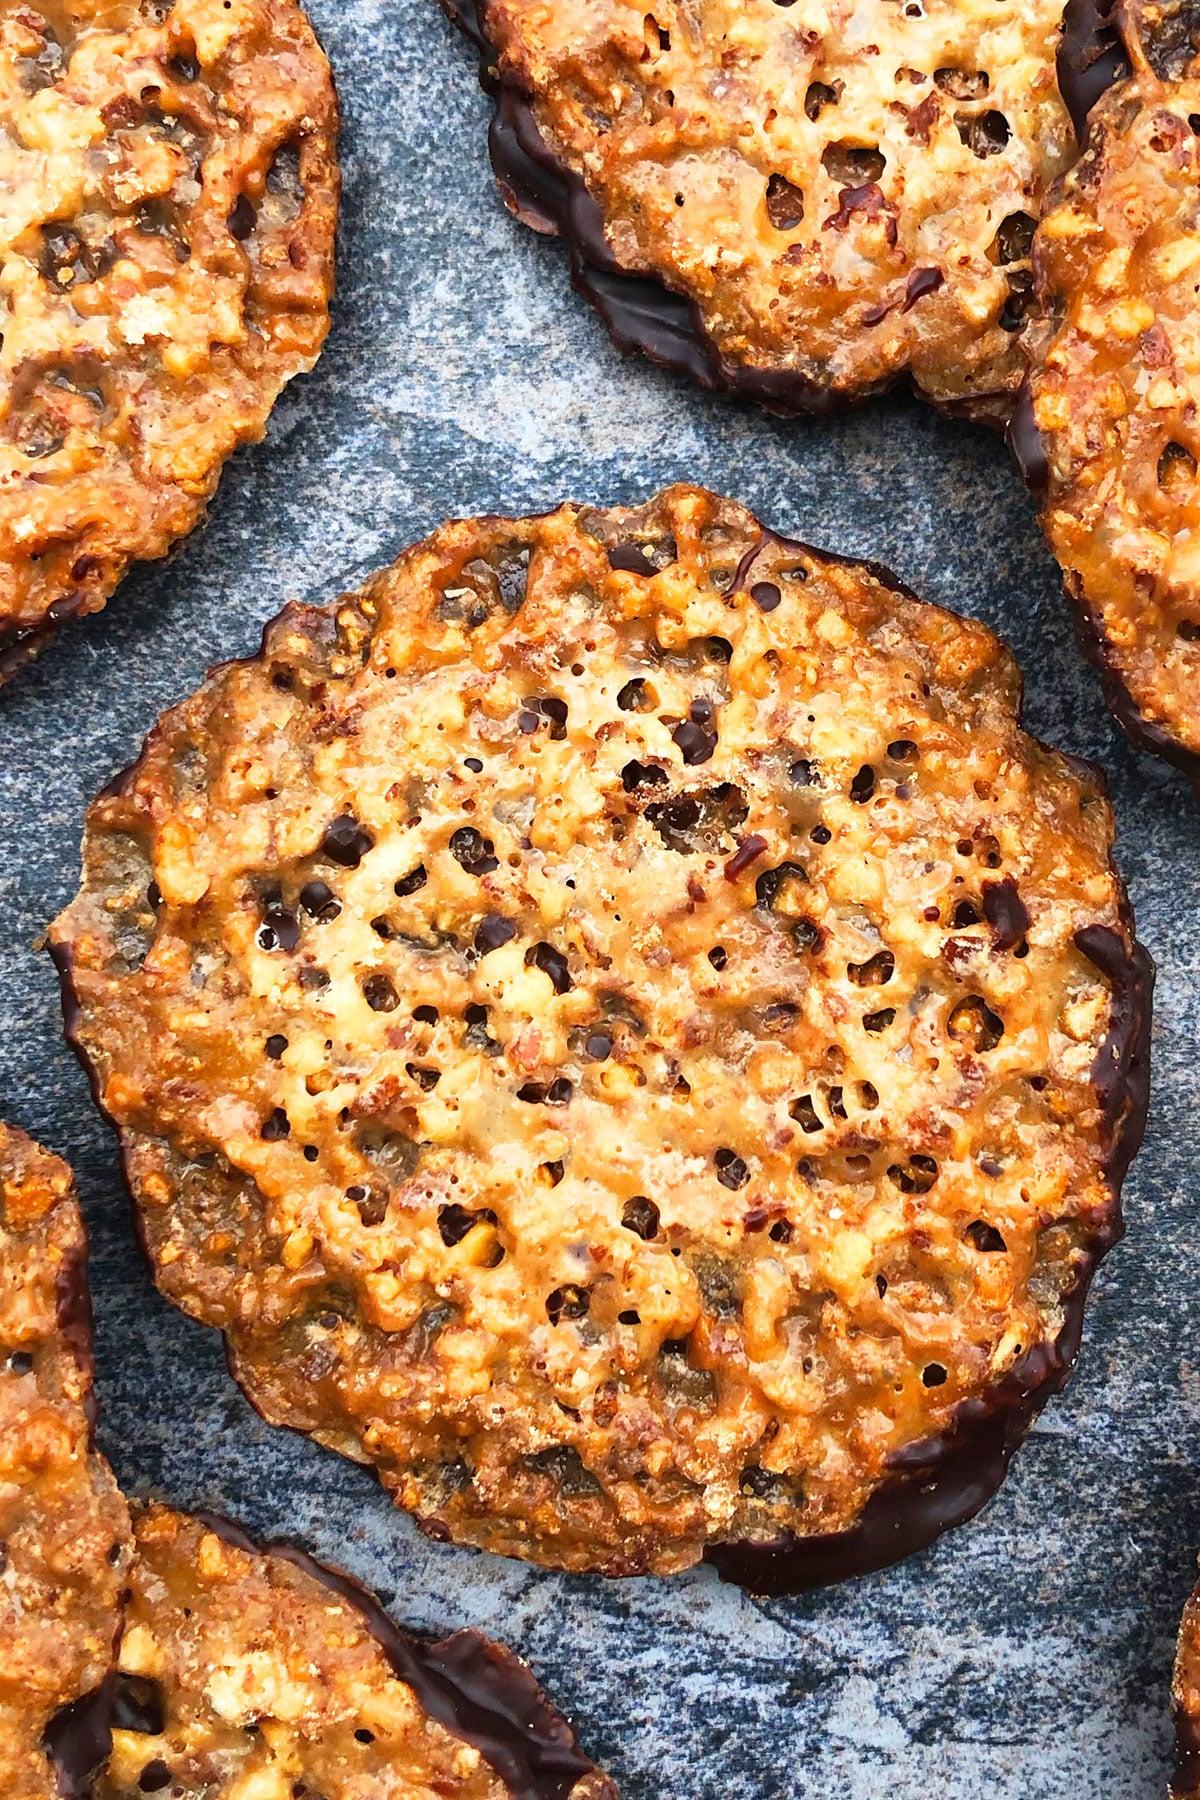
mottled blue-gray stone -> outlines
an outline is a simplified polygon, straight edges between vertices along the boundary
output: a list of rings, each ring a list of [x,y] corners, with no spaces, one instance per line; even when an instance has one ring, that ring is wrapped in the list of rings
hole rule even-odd
[[[596,317],[568,291],[563,250],[518,227],[499,204],[485,159],[485,103],[471,58],[429,0],[313,0],[312,13],[337,71],[346,121],[340,291],[330,343],[316,372],[286,394],[264,445],[242,452],[227,471],[207,525],[165,566],[135,572],[104,613],[71,630],[0,697],[0,1073],[5,1114],[75,1162],[92,1231],[103,1443],[128,1488],[227,1509],[260,1533],[290,1532],[380,1589],[403,1620],[425,1627],[483,1626],[524,1653],[633,1800],[1079,1800],[1148,1800],[1163,1793],[1169,1751],[1168,1686],[1173,1637],[1200,1533],[1196,1464],[1200,1238],[1200,817],[1180,778],[1123,743],[1074,648],[1054,566],[1000,442],[896,397],[830,424],[785,423],[703,394],[610,346]],[[741,498],[772,526],[838,552],[882,559],[922,595],[986,620],[1013,644],[1028,674],[1028,723],[1039,735],[1107,766],[1120,823],[1119,856],[1160,975],[1152,1127],[1127,1189],[1128,1238],[1101,1272],[1074,1384],[1044,1415],[1000,1496],[979,1519],[906,1567],[808,1598],[757,1603],[703,1570],[666,1582],[566,1578],[426,1542],[356,1467],[257,1420],[226,1377],[218,1341],[157,1299],[134,1246],[113,1145],[60,1038],[56,980],[34,940],[75,889],[82,810],[95,790],[130,759],[162,706],[190,691],[211,662],[253,649],[263,623],[290,597],[327,600],[450,514],[541,510],[567,497],[607,504],[638,499],[681,477]]]

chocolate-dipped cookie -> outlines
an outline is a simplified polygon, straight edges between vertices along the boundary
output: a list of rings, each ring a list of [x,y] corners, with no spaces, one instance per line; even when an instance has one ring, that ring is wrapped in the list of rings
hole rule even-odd
[[[1037,1407],[1068,1372],[1092,1267],[1119,1233],[1119,1185],[1144,1123],[1150,972],[1110,858],[1113,822],[1098,775],[1020,731],[1018,670],[988,629],[914,599],[887,574],[774,536],[734,503],[682,486],[641,507],[450,523],[332,608],[289,607],[268,629],[259,656],[222,668],[157,726],[138,761],[89,811],[83,891],[52,929],[71,1035],[120,1139],[154,1278],[177,1305],[226,1333],[233,1372],[262,1413],[370,1465],[431,1534],[573,1569],[669,1572],[707,1555],[758,1587],[806,1585],[878,1565],[919,1546],[984,1503]]]
[[[68,1167],[18,1131],[0,1123],[0,1631],[0,1790],[7,1800],[56,1800],[81,1793],[105,1742],[96,1715],[114,1666],[120,1619],[120,1597],[130,1561],[129,1516],[108,1465],[92,1444],[92,1372],[85,1230]]]
[[[1078,107],[1108,72],[1089,21],[1062,35],[1062,0],[1037,0],[1016,9],[1002,0],[875,0],[849,8],[820,4],[796,10],[767,0],[664,0],[649,12],[624,0],[577,0],[550,8],[539,0],[443,0],[479,50],[484,80],[497,102],[490,149],[503,196],[521,219],[569,240],[575,286],[599,309],[618,343],[783,412],[823,412],[884,388],[903,375],[940,407],[996,421],[1005,418],[1023,370],[1018,337],[1031,292],[1029,246],[1045,189],[1078,149],[1065,93]]]
[[[26,661],[67,619],[101,608],[132,560],[162,557],[200,518],[232,450],[262,436],[272,405],[288,378],[313,365],[327,330],[337,201],[337,109],[328,65],[296,0],[46,0],[38,7],[5,1],[0,8],[0,250],[4,300],[0,379],[0,682]]]
[[[613,1783],[582,1752],[575,1734],[516,1656],[472,1630],[434,1641],[400,1630],[364,1588],[287,1543],[260,1547],[223,1518],[150,1506],[135,1519],[137,1559],[131,1574],[112,1716],[112,1753],[95,1786],[93,1800],[136,1800],[159,1792],[180,1800],[454,1800],[618,1800]]]
[[[1140,5],[1120,12],[1134,74],[1108,92],[1093,110],[1086,154],[1052,194],[1034,244],[1038,315],[1029,335],[1031,378],[1014,421],[1013,443],[1040,501],[1046,537],[1062,569],[1082,648],[1101,674],[1110,708],[1131,737],[1200,780],[1200,444],[1195,418],[1200,386],[1200,79],[1188,8]]]

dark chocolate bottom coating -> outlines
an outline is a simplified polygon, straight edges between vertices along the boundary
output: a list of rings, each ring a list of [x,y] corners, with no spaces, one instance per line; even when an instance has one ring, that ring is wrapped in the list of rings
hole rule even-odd
[[[1059,85],[1082,143],[1085,137],[1089,111],[1108,88],[1130,76],[1133,67],[1122,34],[1140,31],[1135,9],[1117,0],[1066,0],[1062,40],[1057,59]],[[1132,743],[1182,770],[1200,799],[1200,755],[1177,742],[1166,729],[1143,716],[1119,671],[1101,621],[1067,571],[1062,570],[1064,589],[1071,604],[1076,643],[1099,677],[1106,706]],[[1049,466],[1044,444],[1034,417],[1031,387],[1027,379],[1019,392],[1007,432],[1007,443],[1032,494],[1041,502],[1049,485]],[[1183,68],[1174,66],[1185,46],[1190,60],[1194,8],[1187,4],[1165,9],[1157,37],[1149,37],[1143,46],[1153,67],[1162,78],[1178,78]]]
[[[876,1572],[930,1547],[945,1532],[967,1522],[981,1510],[1003,1484],[1012,1453],[1020,1446],[1046,1400],[1065,1383],[1077,1354],[1088,1287],[1101,1251],[1096,1252],[1066,1302],[1066,1321],[1054,1345],[1041,1351],[1039,1384],[1015,1404],[975,1422],[965,1416],[958,1429],[933,1442],[911,1446],[892,1484],[874,1493],[853,1529],[822,1538],[781,1540],[772,1544],[731,1544],[711,1546],[705,1553],[722,1578],[768,1598],[791,1595]]]
[[[862,402],[905,382],[943,413],[1003,431],[1012,400],[1008,393],[984,394],[953,402],[934,402],[903,372],[848,393],[824,385],[794,370],[758,368],[724,359],[706,330],[699,307],[655,278],[631,273],[620,266],[609,245],[601,212],[581,177],[552,152],[541,135],[527,98],[498,75],[494,50],[482,23],[480,0],[440,0],[444,10],[474,46],[480,59],[480,83],[496,104],[489,134],[490,155],[498,185],[515,215],[542,234],[562,236],[570,248],[572,287],[597,310],[616,345],[624,351],[639,351],[658,364],[685,374],[705,390],[727,392],[783,416],[826,416]]]

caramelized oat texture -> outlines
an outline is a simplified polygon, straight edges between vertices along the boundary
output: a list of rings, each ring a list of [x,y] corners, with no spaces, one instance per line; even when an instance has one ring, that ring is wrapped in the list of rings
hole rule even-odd
[[[289,377],[312,366],[327,330],[338,185],[334,159],[337,119],[330,70],[295,0],[48,0],[40,7],[0,2],[0,680],[19,668],[66,619],[101,608],[132,560],[159,557],[196,524],[215,489],[221,466],[237,445],[261,438],[273,402]]]
[[[781,411],[825,410],[885,387],[906,371],[926,398],[957,411],[1003,417],[1022,374],[1017,336],[1031,289],[1029,247],[1044,189],[1076,153],[1073,129],[1055,78],[1063,0],[880,0],[790,7],[771,0],[664,0],[652,9],[624,0],[444,0],[481,48],[485,81],[498,96],[492,153],[507,202],[529,223],[568,235],[577,284],[601,309],[618,339],[688,370],[708,386],[731,386]]]
[[[1073,600],[1081,644],[1104,678],[1109,704],[1132,736],[1200,780],[1200,441],[1196,417],[1200,384],[1200,66],[1192,73],[1191,8],[1144,7],[1129,45],[1135,76],[1111,90],[1093,111],[1087,153],[1053,197],[1036,237],[1035,259],[1040,315],[1029,342],[1034,362],[1030,393],[1034,477],[1043,488],[1043,524]]]
[[[113,1666],[119,1621],[119,1598],[129,1560],[129,1519],[110,1470],[91,1445],[91,1358],[85,1270],[86,1238],[68,1167],[13,1129],[0,1125],[0,1543],[3,1553],[0,1587],[0,1790],[7,1800],[41,1800],[72,1791],[68,1774],[61,1780],[42,1738],[58,1709],[73,1707],[105,1681]]]
[[[1176,1737],[1176,1766],[1170,1790],[1171,1800],[1189,1800],[1200,1792],[1200,1587],[1190,1597],[1183,1615],[1179,1637],[1172,1692]]]
[[[581,1753],[576,1738],[515,1656],[470,1631],[434,1644],[399,1631],[364,1589],[288,1546],[260,1549],[236,1529],[207,1515],[191,1518],[156,1505],[136,1520],[136,1552],[120,1660],[111,1757],[94,1800],[134,1800],[160,1791],[182,1800],[595,1800],[618,1800],[612,1783]]]
[[[679,486],[641,509],[449,524],[333,609],[289,608],[269,627],[260,656],[219,670],[153,732],[137,765],[89,811],[84,890],[52,929],[74,1038],[121,1140],[155,1279],[178,1306],[226,1332],[234,1372],[262,1412],[374,1468],[432,1534],[570,1568],[620,1573],[682,1569],[713,1544],[820,1539],[855,1527],[870,1499],[940,1456],[929,1442],[1020,1406],[1060,1378],[1091,1263],[1118,1233],[1118,1180],[1142,1126],[1146,972],[1109,854],[1113,823],[1097,777],[1017,729],[1018,671],[987,629],[916,601],[883,574],[776,538],[734,504]]]

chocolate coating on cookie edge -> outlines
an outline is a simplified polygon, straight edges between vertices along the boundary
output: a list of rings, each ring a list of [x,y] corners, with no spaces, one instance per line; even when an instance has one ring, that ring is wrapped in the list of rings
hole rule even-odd
[[[908,1447],[896,1460],[896,1479],[870,1498],[856,1527],[823,1539],[709,1546],[705,1556],[723,1578],[767,1597],[794,1594],[877,1571],[931,1546],[943,1533],[972,1519],[1002,1486],[1012,1454],[1020,1446],[1045,1403],[1066,1384],[1078,1354],[1089,1287],[1096,1268],[1124,1232],[1119,1212],[1110,1231],[1095,1240],[1073,1289],[1063,1296],[1064,1322],[1053,1345],[1042,1345],[1013,1368],[992,1399],[963,1402],[954,1428],[937,1439]],[[1107,1168],[1118,1202],[1122,1183],[1142,1140],[1149,1102],[1151,1006],[1155,972],[1149,953],[1137,942],[1128,953],[1117,933],[1103,926],[1078,933],[1077,946],[1114,983],[1113,1026],[1096,1059],[1095,1076],[1111,1134]],[[1200,1734],[1196,1739],[1197,1771],[1200,1775]]]
[[[412,1689],[425,1712],[452,1734],[472,1744],[510,1789],[514,1800],[566,1800],[581,1778],[602,1773],[581,1750],[574,1730],[550,1704],[532,1672],[515,1654],[476,1631],[462,1629],[439,1641],[400,1629],[369,1590],[345,1572],[327,1567],[289,1539],[275,1540],[260,1547],[244,1530],[221,1515],[201,1508],[192,1516],[230,1545],[250,1555],[279,1556],[350,1604],[362,1617],[399,1678]],[[616,1788],[605,1778],[594,1800],[616,1800]]]
[[[540,232],[564,237],[570,246],[573,287],[597,310],[615,343],[624,351],[638,350],[656,363],[684,374],[708,392],[726,391],[783,414],[828,415],[844,408],[845,399],[800,375],[756,370],[725,362],[705,332],[698,306],[657,280],[624,272],[609,249],[600,211],[581,178],[549,150],[526,99],[500,79],[494,65],[494,51],[483,27],[478,0],[441,0],[445,10],[473,44],[480,56],[480,82],[496,103],[489,135],[490,154],[499,186],[518,218]]]
[[[1196,83],[1179,65],[1195,54],[1189,6],[1130,0],[1099,8],[1109,36],[1125,45],[1125,68],[1137,71],[1093,108],[1085,154],[1048,194],[1032,252],[1037,306],[1025,340],[1030,369],[1009,429],[1009,444],[1040,507],[1043,530],[1060,565],[1079,647],[1099,675],[1106,704],[1131,742],[1179,768],[1200,794],[1200,763],[1193,703],[1194,585],[1181,550],[1187,539],[1188,448],[1185,444],[1189,383],[1195,382],[1194,316],[1189,278],[1169,261],[1189,245],[1195,150],[1188,118],[1194,116]],[[1137,307],[1137,331],[1125,338],[1116,307]],[[1106,287],[1119,263],[1123,271],[1117,288]],[[1177,163],[1191,155],[1192,179]],[[1156,356],[1166,359],[1156,387]]]
[[[1182,770],[1200,799],[1200,755],[1179,744],[1165,728],[1143,717],[1122,677],[1111,645],[1096,614],[1064,570],[1063,590],[1070,604],[1076,642],[1085,659],[1099,676],[1104,700],[1112,716],[1132,743]],[[1039,501],[1045,496],[1049,480],[1049,465],[1044,442],[1034,417],[1031,389],[1027,380],[1019,392],[1005,438],[1029,492]]]

